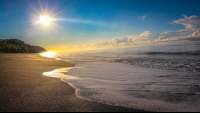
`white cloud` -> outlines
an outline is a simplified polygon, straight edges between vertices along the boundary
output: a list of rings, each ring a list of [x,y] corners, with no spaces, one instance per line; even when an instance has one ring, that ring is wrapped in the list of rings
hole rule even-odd
[[[134,44],[134,43],[131,38],[125,37],[121,37],[123,38],[117,38],[119,39],[116,38],[112,40],[112,44],[117,45],[127,45]]]
[[[184,25],[186,29],[182,29],[178,31],[172,31],[170,30],[166,32],[164,32],[164,34],[174,36],[185,36],[194,32],[197,30],[200,30],[200,16],[193,15],[193,16],[188,17],[185,15],[181,15],[184,16],[184,19],[180,19],[176,20],[173,21],[174,24],[180,24]]]
[[[194,29],[199,30],[200,28],[200,16],[195,16],[195,15],[188,17],[186,15],[182,15],[184,16],[184,19],[182,19],[174,20],[173,22],[177,24],[181,24],[185,26],[185,28]]]
[[[141,35],[135,36],[126,36],[129,37],[133,38],[134,43],[136,41],[143,40],[149,38],[150,35],[153,34],[155,34],[149,31],[150,30],[146,31],[145,29],[145,31],[140,34]]]
[[[101,41],[97,43],[88,45],[91,47],[105,47],[112,46],[127,45],[131,45],[135,44],[132,39],[133,38],[123,37],[121,38],[115,38],[109,41]]]
[[[200,41],[200,16],[195,16],[195,15],[188,17],[186,15],[182,15],[184,16],[184,19],[180,19],[176,20],[173,21],[173,24],[180,24],[184,25],[186,29],[182,29],[178,31],[175,31],[169,30],[165,32],[161,33],[163,35],[165,36],[159,36],[156,40],[152,40],[150,41],[149,39],[149,43],[154,42],[161,42],[178,41],[183,40],[196,41]]]
[[[146,30],[139,35],[129,36],[125,36],[121,38],[115,38],[111,40],[107,41],[101,41],[93,44],[89,44],[84,47],[106,47],[117,46],[121,46],[134,45],[135,43],[139,43],[140,41],[143,42],[143,40],[149,39],[147,38],[151,36],[149,35],[156,34],[149,31],[150,30]]]
[[[194,32],[191,34],[191,37],[200,37],[200,30],[198,30]]]
[[[185,17],[183,19],[173,20],[173,24],[180,24],[184,25],[186,29],[182,29],[178,31],[174,31],[170,30],[166,32],[162,33],[165,34],[166,37],[180,37],[187,36],[192,33],[198,30],[200,30],[200,16],[195,16],[195,15],[188,17],[185,15],[181,15]]]
[[[159,38],[155,40],[151,41],[148,42],[163,42],[176,41],[185,40],[196,41],[200,41],[200,30],[198,30],[186,36],[175,37],[171,37],[167,38],[164,36],[159,36]]]
[[[139,19],[144,20],[145,20],[146,16],[146,15],[142,16],[138,16]]]
[[[184,36],[190,34],[195,31],[197,30],[189,29],[182,29],[178,31],[174,31],[170,30],[166,32],[162,33],[169,37],[172,36]]]
[[[148,30],[149,31],[144,30],[146,31],[142,33],[138,36],[141,37],[147,37],[151,34],[153,34]]]

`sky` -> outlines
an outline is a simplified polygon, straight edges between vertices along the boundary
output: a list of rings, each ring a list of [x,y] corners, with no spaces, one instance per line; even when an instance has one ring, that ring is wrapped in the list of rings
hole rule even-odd
[[[70,51],[85,50],[102,49],[113,48],[147,46],[175,45],[188,44],[200,44],[200,10],[199,8],[200,0],[0,0],[0,39],[9,39],[16,38],[22,40],[31,45],[37,45],[43,47],[48,50],[61,51]],[[50,22],[47,26],[40,22],[40,16],[47,16],[50,18]]]

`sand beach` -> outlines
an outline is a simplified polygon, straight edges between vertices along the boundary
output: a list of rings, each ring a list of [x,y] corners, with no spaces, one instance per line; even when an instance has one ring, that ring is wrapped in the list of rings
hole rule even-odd
[[[144,112],[143,110],[139,110],[121,107],[119,106],[113,106],[94,102],[86,100],[79,98],[75,95],[75,89],[66,82],[62,81],[58,78],[47,77],[41,74],[44,72],[51,71],[55,69],[70,67],[76,66],[75,65],[61,60],[57,60],[50,58],[43,57],[38,54],[34,53],[10,53],[6,54],[0,53],[0,93],[1,91],[0,98],[0,111],[3,112]]]

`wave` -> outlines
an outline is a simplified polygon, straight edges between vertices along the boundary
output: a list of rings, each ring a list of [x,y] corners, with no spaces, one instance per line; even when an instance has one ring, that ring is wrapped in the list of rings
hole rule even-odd
[[[144,54],[153,55],[200,55],[200,51],[189,51],[187,52],[148,52]]]
[[[151,58],[143,57],[141,58],[130,58],[120,59],[116,59],[110,60],[110,62],[123,63],[135,66],[143,67],[148,68],[160,69],[169,70],[174,70],[186,72],[200,72],[200,60],[198,59],[194,60],[193,58],[193,60],[183,59],[165,59]]]
[[[200,59],[196,57],[199,57],[197,56],[191,58],[191,57],[184,56],[184,58],[180,57],[176,58],[172,58],[154,57],[135,57],[123,58],[109,57],[111,58],[100,56],[102,57],[90,56],[85,57],[81,56],[83,57],[70,57],[60,58],[63,59],[67,59],[71,62],[76,61],[89,62],[93,61],[102,62],[106,62],[119,63],[128,64],[134,66],[142,67],[147,68],[159,69],[168,70],[173,70],[185,72],[200,72]]]
[[[185,72],[200,72],[200,59],[199,54],[200,56],[200,50],[195,49],[191,51],[187,51],[183,52],[183,51],[178,52],[174,52],[174,51],[179,49],[175,48],[174,49],[170,49],[171,52],[158,51],[154,52],[150,51],[138,50],[133,51],[132,49],[130,50],[116,51],[118,50],[108,51],[97,51],[89,52],[91,51],[86,52],[66,53],[61,56],[65,59],[66,59],[74,61],[87,61],[87,62],[91,61],[106,62],[123,63],[128,64],[133,66],[137,66],[146,68],[150,68],[168,70],[175,70]]]

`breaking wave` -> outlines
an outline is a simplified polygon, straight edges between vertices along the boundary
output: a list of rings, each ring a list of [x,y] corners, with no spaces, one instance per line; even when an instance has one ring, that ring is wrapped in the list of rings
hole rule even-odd
[[[110,61],[112,62],[116,62],[128,64],[135,66],[143,67],[148,68],[160,69],[169,70],[174,70],[186,72],[200,72],[200,59],[193,60],[177,59],[166,59],[150,58],[126,58],[124,59],[115,59]]]
[[[196,52],[192,51],[187,51],[189,52],[148,52],[144,54],[155,55],[200,55],[200,51],[194,51]]]

